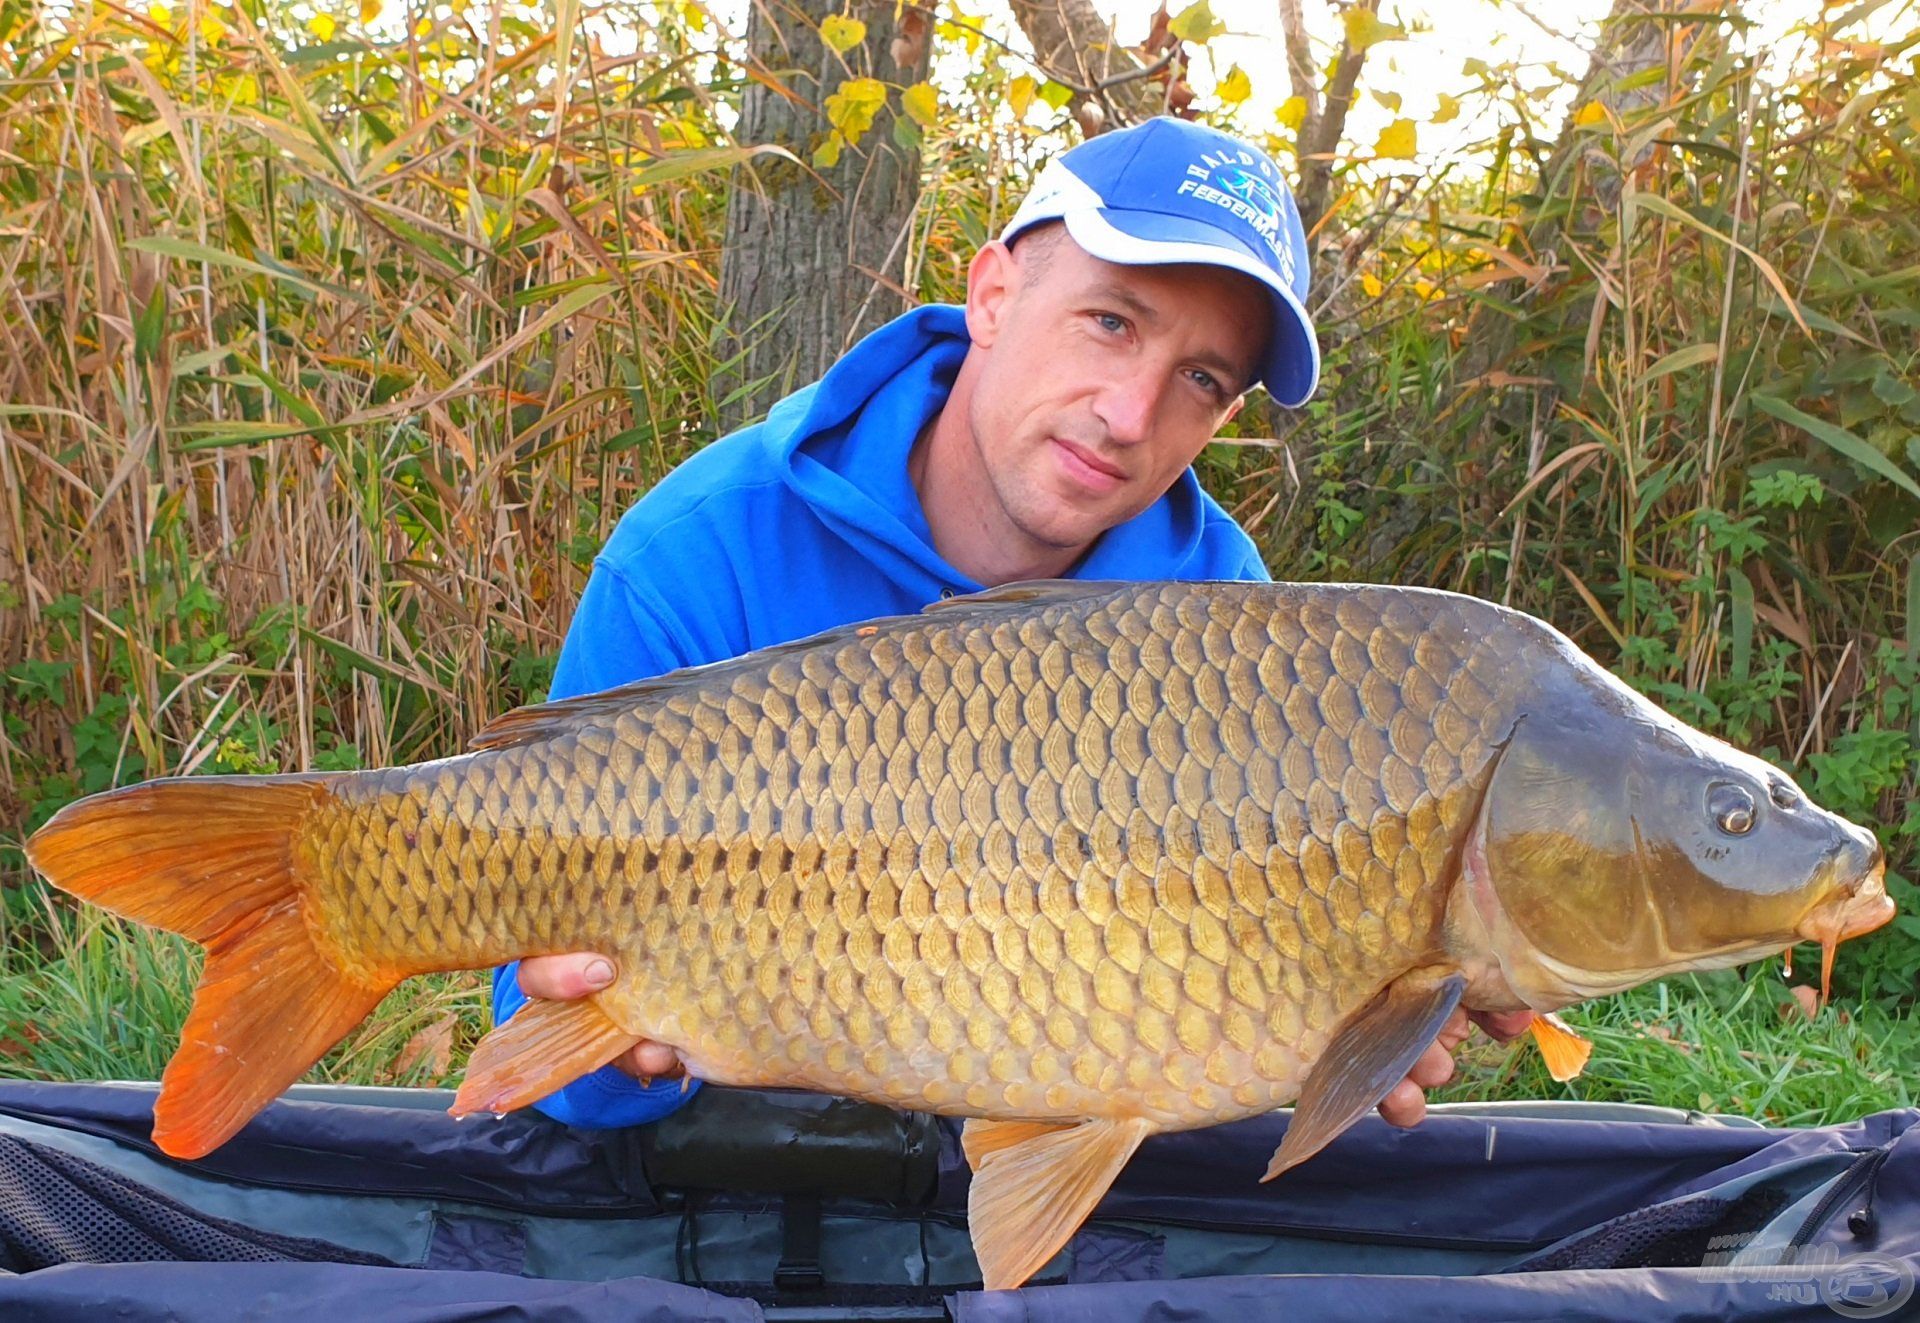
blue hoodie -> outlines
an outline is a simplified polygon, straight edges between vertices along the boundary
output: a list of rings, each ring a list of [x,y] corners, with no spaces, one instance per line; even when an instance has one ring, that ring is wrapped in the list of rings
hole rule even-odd
[[[916,612],[941,596],[983,589],[937,552],[905,463],[913,441],[946,400],[968,347],[963,308],[929,304],[901,316],[856,344],[820,381],[776,403],[764,421],[720,439],[682,463],[627,512],[597,559],[560,653],[550,699],[604,690],[687,666],[710,663],[864,619]],[[1088,579],[1268,579],[1264,564],[1250,539],[1202,489],[1189,468],[1157,503],[1099,538],[1071,575]],[[673,1079],[646,1086],[607,1066],[535,1104],[558,1121],[609,1128],[655,1120],[678,1107],[692,1091]],[[495,972],[494,1019],[502,1022],[524,1004],[515,963]]]

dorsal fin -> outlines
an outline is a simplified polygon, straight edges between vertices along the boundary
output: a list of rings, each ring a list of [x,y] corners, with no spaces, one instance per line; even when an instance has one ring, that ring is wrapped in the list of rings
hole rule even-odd
[[[937,600],[924,607],[922,615],[889,616],[838,626],[798,640],[754,650],[737,657],[681,669],[596,693],[515,708],[494,719],[473,736],[468,745],[469,752],[492,751],[547,739],[575,727],[610,720],[641,703],[656,702],[687,689],[727,683],[743,671],[763,666],[779,656],[838,646],[852,639],[872,637],[902,627],[926,627],[926,614],[999,609],[1030,603],[1051,603],[1098,595],[1130,586],[1123,581],[1039,580],[1010,583],[977,593]],[[957,624],[949,619],[937,619],[936,624]]]

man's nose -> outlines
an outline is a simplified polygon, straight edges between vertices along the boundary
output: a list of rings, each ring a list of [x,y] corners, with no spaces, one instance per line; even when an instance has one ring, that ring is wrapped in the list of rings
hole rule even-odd
[[[1153,419],[1164,387],[1157,374],[1150,371],[1137,370],[1117,375],[1106,383],[1095,404],[1095,411],[1102,421],[1112,441],[1123,444],[1142,442],[1151,435]]]

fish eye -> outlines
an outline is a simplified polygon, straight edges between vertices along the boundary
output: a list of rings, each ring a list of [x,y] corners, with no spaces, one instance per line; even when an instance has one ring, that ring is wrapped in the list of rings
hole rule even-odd
[[[1708,807],[1720,832],[1732,836],[1743,835],[1750,831],[1755,822],[1755,803],[1753,797],[1745,787],[1729,783],[1720,783],[1709,790]]]
[[[1788,809],[1793,807],[1794,799],[1793,792],[1786,782],[1782,780],[1775,779],[1769,783],[1769,793],[1771,801],[1779,809]]]

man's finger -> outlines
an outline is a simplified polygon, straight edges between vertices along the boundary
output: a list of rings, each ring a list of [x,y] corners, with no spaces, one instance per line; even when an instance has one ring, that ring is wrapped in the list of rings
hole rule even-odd
[[[1398,1083],[1378,1105],[1378,1110],[1382,1117],[1391,1124],[1402,1127],[1410,1127],[1417,1124],[1424,1118],[1426,1107],[1424,1093],[1410,1078]]]
[[[1479,1024],[1491,1037],[1502,1042],[1510,1040],[1525,1032],[1532,1022],[1533,1013],[1525,1010],[1516,1012],[1471,1012],[1473,1023]]]
[[[1408,1081],[1424,1090],[1446,1084],[1454,1075],[1454,1061],[1451,1053],[1436,1042],[1427,1048],[1408,1073]]]
[[[612,1062],[622,1072],[640,1079],[672,1078],[684,1072],[684,1067],[672,1046],[644,1039]]]
[[[573,953],[561,955],[528,958],[522,961],[518,974],[521,990],[529,997],[563,1000],[576,999],[607,987],[614,980],[615,968],[609,958],[591,953]]]

